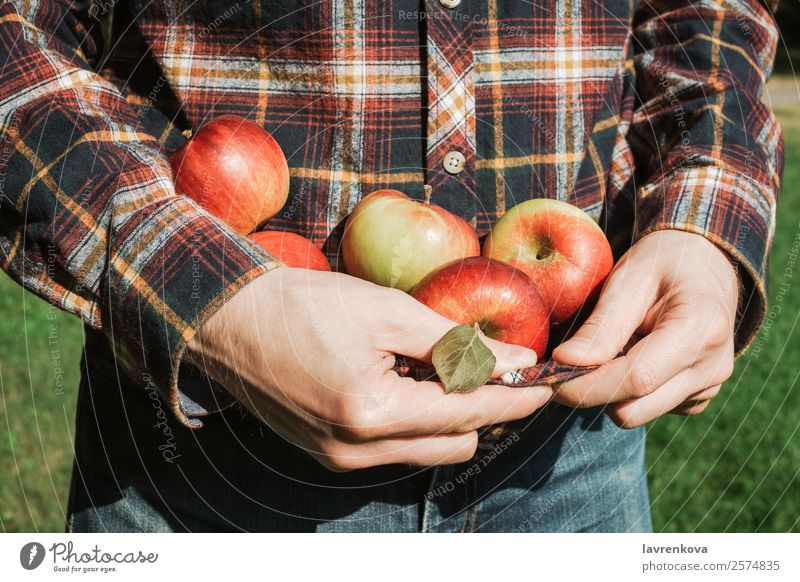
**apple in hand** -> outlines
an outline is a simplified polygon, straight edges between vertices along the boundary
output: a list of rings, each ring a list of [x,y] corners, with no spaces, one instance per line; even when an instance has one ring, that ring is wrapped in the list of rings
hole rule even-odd
[[[412,296],[441,315],[459,324],[477,324],[486,336],[504,342],[520,345],[534,350],[539,358],[546,350],[549,332],[548,310],[532,281],[521,271],[505,263],[484,257],[470,257],[449,264],[427,276],[412,292]]]
[[[239,233],[246,236],[278,212],[287,200],[289,188],[289,173],[286,159],[276,140],[258,124],[238,116],[223,114],[202,126],[170,159],[176,191],[190,197],[210,213],[224,221]]]
[[[613,265],[612,251],[603,231],[588,214],[568,203],[550,199],[532,199],[516,205],[498,220],[484,243],[483,256],[504,261],[526,273],[535,284],[550,312],[550,318],[553,323],[561,323],[576,313],[586,301],[595,297]]]
[[[279,231],[258,231],[247,237],[258,244],[273,256],[288,267],[325,271],[330,271],[331,269],[326,257],[311,241],[297,234]]]
[[[343,260],[349,274],[383,286],[392,287],[409,292],[429,273],[451,261],[481,254],[476,234],[466,221],[442,208],[427,202],[419,202],[396,190],[381,190],[370,194],[359,202],[346,222],[342,243]]]

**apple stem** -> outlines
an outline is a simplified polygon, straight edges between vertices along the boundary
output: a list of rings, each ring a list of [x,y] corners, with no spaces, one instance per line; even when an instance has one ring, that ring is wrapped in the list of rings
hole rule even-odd
[[[432,186],[426,184],[426,185],[423,186],[424,202],[426,204],[431,204]]]

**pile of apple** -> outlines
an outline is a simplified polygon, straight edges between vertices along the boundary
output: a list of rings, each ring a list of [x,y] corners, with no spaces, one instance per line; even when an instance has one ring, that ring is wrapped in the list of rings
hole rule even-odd
[[[590,216],[568,203],[545,199],[528,200],[513,207],[499,219],[481,248],[476,233],[464,220],[429,202],[418,202],[395,190],[383,190],[368,195],[357,205],[346,224],[343,240],[343,257],[348,273],[382,285],[400,288],[444,316],[460,324],[476,324],[485,335],[498,340],[531,348],[541,357],[546,351],[551,323],[555,325],[565,322],[596,296],[613,264],[612,251],[604,233]]]
[[[567,321],[594,299],[614,263],[611,248],[602,230],[590,216],[568,203],[537,198],[515,205],[499,219],[481,247],[476,233],[465,220],[429,202],[430,190],[426,189],[426,202],[415,201],[397,190],[380,190],[363,198],[348,217],[342,240],[342,254],[347,273],[377,284],[402,290],[457,324],[477,326],[488,337],[533,349],[540,358],[546,351],[551,326]],[[275,231],[253,232],[281,209],[288,197],[289,173],[285,156],[275,139],[258,125],[238,116],[223,115],[202,126],[170,159],[177,191],[190,197],[241,234],[246,235],[289,267],[331,270],[325,256],[311,241],[292,233]]]
[[[325,255],[309,240],[294,233],[278,231],[254,231],[277,214],[287,201],[290,181],[287,161],[281,148],[272,135],[258,125],[242,117],[224,114],[203,125],[170,159],[176,191],[193,199],[210,213],[224,221],[237,232],[248,237],[287,266],[327,271],[331,270]]]

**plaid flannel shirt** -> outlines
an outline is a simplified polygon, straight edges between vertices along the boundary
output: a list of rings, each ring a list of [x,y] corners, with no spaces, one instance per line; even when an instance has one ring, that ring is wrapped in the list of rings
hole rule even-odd
[[[421,198],[424,184],[433,185],[433,201],[466,218],[483,235],[507,208],[532,197],[560,198],[585,210],[604,227],[618,255],[643,235],[663,228],[698,232],[730,253],[744,282],[735,345],[740,352],[753,338],[765,314],[765,280],[782,164],[782,130],[759,98],[773,62],[778,32],[768,5],[756,0],[551,0],[536,3],[489,0],[327,0],[323,2],[220,0],[187,3],[169,0],[87,1],[20,0],[0,3],[0,261],[4,270],[28,289],[68,311],[105,336],[126,373],[141,385],[158,387],[185,425],[200,426],[198,417],[220,407],[219,394],[179,388],[178,372],[182,351],[200,325],[237,289],[277,265],[274,259],[175,192],[166,157],[184,142],[182,133],[226,112],[247,116],[271,131],[287,154],[292,178],[289,203],[268,225],[312,237],[335,263],[344,219],[363,195],[380,188],[395,188]],[[453,175],[442,166],[452,151],[464,156],[463,171]]]

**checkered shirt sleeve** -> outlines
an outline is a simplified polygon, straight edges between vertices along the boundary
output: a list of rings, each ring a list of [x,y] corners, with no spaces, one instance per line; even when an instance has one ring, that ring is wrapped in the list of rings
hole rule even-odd
[[[760,100],[774,59],[779,34],[770,7],[757,0],[725,0],[720,2],[664,0],[642,1],[634,20],[635,55],[633,60],[639,106],[633,110],[630,138],[631,148],[642,176],[636,192],[636,239],[661,229],[677,229],[701,234],[729,253],[738,268],[743,284],[735,344],[738,353],[752,342],[766,313],[766,280],[768,253],[774,232],[776,200],[780,187],[783,148],[781,127],[771,109]]]
[[[169,165],[152,137],[138,128],[138,118],[117,89],[91,70],[99,51],[88,18],[90,2],[75,2],[70,6],[56,2],[5,2],[0,5],[0,133],[2,140],[0,199],[0,262],[5,271],[29,290],[57,306],[80,317],[88,325],[112,337],[116,359],[136,382],[157,387],[179,419],[188,425],[199,426],[199,417],[220,407],[215,394],[185,393],[177,389],[181,353],[200,325],[235,291],[276,265],[275,260],[207,214],[186,197],[175,195]]]

